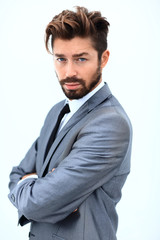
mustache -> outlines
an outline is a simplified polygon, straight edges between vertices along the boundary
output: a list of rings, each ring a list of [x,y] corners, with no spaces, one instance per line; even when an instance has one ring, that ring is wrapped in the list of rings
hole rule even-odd
[[[79,79],[75,77],[67,77],[67,78],[60,80],[60,84],[62,85],[66,83],[79,83],[83,85],[84,85],[84,83],[83,79]]]

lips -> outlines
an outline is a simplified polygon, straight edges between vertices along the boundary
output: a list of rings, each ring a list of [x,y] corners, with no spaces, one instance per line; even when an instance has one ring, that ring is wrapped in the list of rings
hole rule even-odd
[[[64,83],[63,87],[64,86],[67,90],[75,90],[79,88],[80,84],[79,82],[71,82],[69,83]]]

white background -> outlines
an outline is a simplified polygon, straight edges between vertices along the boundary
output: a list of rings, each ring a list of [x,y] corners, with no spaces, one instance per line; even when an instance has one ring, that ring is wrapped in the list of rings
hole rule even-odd
[[[160,82],[160,4],[159,0],[106,0],[102,1],[84,0],[61,0],[57,1],[51,0],[0,0],[0,97],[1,127],[0,131],[1,161],[0,188],[1,192],[0,203],[0,215],[1,239],[27,239],[29,226],[17,227],[17,211],[10,203],[7,197],[9,176],[12,167],[18,164],[25,154],[32,143],[38,135],[46,115],[53,104],[64,98],[54,73],[52,56],[47,54],[44,45],[44,35],[45,27],[54,15],[65,9],[78,5],[85,6],[91,10],[100,10],[110,23],[109,43],[110,59],[103,73],[103,79],[107,81],[113,93],[123,105],[132,121],[134,133],[132,156],[132,170],[123,189],[123,197],[117,207],[119,217],[118,240],[160,240],[160,234],[160,164],[160,156],[159,152],[160,146]]]

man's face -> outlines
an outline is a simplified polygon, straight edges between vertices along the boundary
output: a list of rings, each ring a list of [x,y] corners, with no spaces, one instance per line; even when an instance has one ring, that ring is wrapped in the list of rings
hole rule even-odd
[[[53,47],[54,62],[56,74],[63,90],[66,96],[70,99],[77,99],[81,98],[94,89],[101,81],[101,66],[98,60],[98,53],[93,47],[90,38],[84,38],[76,37],[70,40],[55,39]]]

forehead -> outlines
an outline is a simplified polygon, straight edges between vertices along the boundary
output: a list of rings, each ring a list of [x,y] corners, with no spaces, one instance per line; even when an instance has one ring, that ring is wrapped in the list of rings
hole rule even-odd
[[[76,37],[70,40],[60,39],[59,38],[55,39],[53,47],[53,51],[54,55],[59,54],[67,55],[71,55],[80,54],[84,52],[90,55],[97,53],[97,52],[93,47],[93,46],[92,42],[90,38],[84,38]]]

